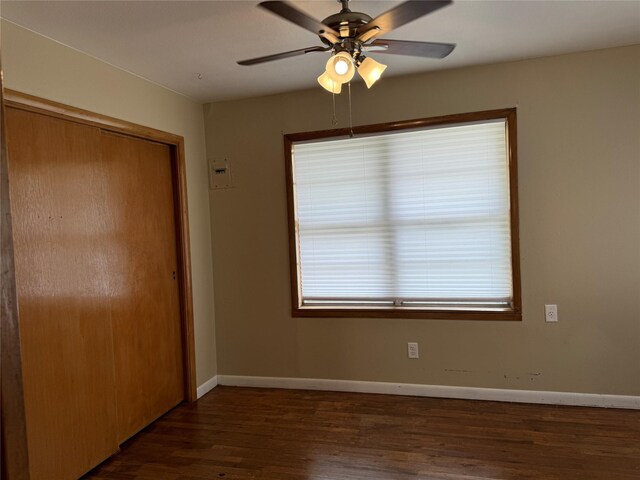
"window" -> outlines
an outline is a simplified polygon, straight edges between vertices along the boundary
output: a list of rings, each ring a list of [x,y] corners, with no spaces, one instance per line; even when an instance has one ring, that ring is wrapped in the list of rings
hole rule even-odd
[[[370,316],[501,320],[520,320],[521,314],[517,228],[516,125],[515,108],[356,128],[352,139],[345,130],[285,135],[288,183],[293,316]]]

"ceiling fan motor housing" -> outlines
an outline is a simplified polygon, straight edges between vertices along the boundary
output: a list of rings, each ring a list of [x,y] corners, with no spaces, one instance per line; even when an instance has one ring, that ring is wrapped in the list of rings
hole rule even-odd
[[[373,19],[369,15],[359,12],[353,12],[347,9],[341,12],[327,17],[321,22],[330,27],[340,34],[340,38],[355,38],[357,29],[363,25],[368,23]],[[328,45],[333,45],[330,41],[322,36],[319,36],[322,42]]]

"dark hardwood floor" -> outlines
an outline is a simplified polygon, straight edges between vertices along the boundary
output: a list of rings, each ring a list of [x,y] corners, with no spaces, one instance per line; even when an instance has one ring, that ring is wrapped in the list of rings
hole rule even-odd
[[[195,403],[179,406],[124,444],[119,453],[87,475],[86,479],[151,480],[201,480],[226,479],[296,480],[515,479],[573,479],[640,480],[640,411],[394,396],[291,390],[218,387]]]

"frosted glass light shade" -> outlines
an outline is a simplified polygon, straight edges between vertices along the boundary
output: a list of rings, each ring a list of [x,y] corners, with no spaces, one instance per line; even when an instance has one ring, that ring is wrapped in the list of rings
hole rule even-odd
[[[335,81],[330,77],[326,71],[317,78],[318,83],[326,90],[331,93],[338,94],[341,92],[341,84]]]
[[[369,57],[367,57],[361,64],[358,68],[358,71],[360,75],[364,80],[369,89],[380,77],[384,71],[387,67],[387,66],[376,61]]]
[[[339,52],[334,55],[327,61],[326,68],[326,74],[335,82],[341,84],[349,82],[353,78],[355,71],[355,66],[352,57],[346,52]]]

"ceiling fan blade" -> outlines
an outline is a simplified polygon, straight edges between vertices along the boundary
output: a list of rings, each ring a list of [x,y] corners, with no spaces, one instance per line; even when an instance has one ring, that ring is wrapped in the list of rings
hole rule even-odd
[[[409,0],[387,11],[376,17],[366,24],[357,29],[358,39],[370,30],[377,29],[377,32],[371,32],[365,36],[369,39],[380,34],[384,34],[403,25],[452,3],[452,0]]]
[[[259,6],[287,20],[320,36],[325,36],[322,34],[327,34],[334,38],[339,38],[340,34],[330,27],[304,13],[289,3],[284,1],[266,1],[259,3]]]
[[[240,65],[246,66],[278,60],[291,57],[303,55],[308,53],[317,52],[325,52],[331,49],[331,47],[324,47],[317,46],[313,47],[309,47],[281,53],[239,61],[237,63]]]
[[[395,40],[379,39],[375,39],[371,44],[364,47],[366,51],[391,54],[423,57],[430,58],[444,58],[450,54],[454,49],[456,45],[447,43],[424,42]]]

